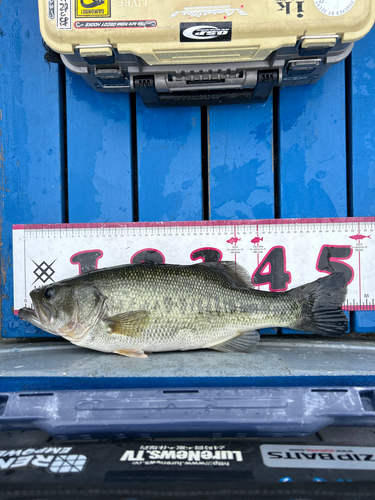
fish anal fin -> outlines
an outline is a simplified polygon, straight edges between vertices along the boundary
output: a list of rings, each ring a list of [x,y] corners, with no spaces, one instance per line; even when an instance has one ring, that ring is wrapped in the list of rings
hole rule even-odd
[[[215,350],[222,352],[237,352],[248,353],[253,352],[256,348],[259,341],[259,333],[256,331],[248,331],[250,332],[245,332],[229,340],[219,344],[210,347],[210,349]]]
[[[123,313],[107,318],[103,320],[107,325],[109,329],[109,334],[115,334],[124,335],[132,337],[139,337],[147,326],[149,322],[149,316],[147,312],[142,310],[137,311],[132,311]]]
[[[120,350],[112,351],[115,353],[123,356],[139,358],[148,358],[148,356],[143,352],[145,351],[137,350],[133,350],[129,349],[129,350],[122,349]]]

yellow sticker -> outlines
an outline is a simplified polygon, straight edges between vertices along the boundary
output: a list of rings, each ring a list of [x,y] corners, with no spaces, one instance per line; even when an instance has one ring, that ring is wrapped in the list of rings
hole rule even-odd
[[[76,17],[110,17],[111,12],[111,8],[110,0],[76,0]]]

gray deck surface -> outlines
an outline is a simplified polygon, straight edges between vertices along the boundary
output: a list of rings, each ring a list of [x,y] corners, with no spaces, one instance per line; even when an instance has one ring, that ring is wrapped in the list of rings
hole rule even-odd
[[[5,377],[57,377],[160,378],[175,378],[268,377],[335,376],[353,377],[364,376],[375,377],[375,344],[371,336],[361,337],[354,335],[341,340],[331,339],[312,339],[269,337],[262,338],[255,352],[251,354],[221,353],[208,350],[149,354],[148,359],[138,359],[103,353],[78,347],[58,339],[39,341],[4,341],[0,343],[0,378]]]

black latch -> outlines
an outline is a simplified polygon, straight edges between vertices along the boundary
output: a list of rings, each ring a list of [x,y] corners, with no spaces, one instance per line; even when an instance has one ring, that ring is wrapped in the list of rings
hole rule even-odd
[[[266,102],[273,88],[278,82],[278,71],[276,70],[268,71],[270,70],[264,70],[262,71],[258,71],[258,75],[257,84],[253,91],[253,95],[251,101],[258,103],[262,103]]]
[[[134,78],[134,86],[135,90],[139,93],[143,101],[147,107],[157,107],[161,105],[160,98],[155,88],[154,81],[154,76],[138,76]]]
[[[310,56],[312,57],[324,55],[328,53],[332,48],[333,47],[319,47],[315,48],[300,48],[299,50],[299,54],[301,57],[305,57]]]
[[[100,56],[88,57],[84,57],[80,56],[91,66],[102,65],[107,65],[114,64],[115,62],[115,57],[113,53],[112,56],[103,56],[105,57]]]
[[[286,68],[286,72],[288,76],[299,76],[308,75],[314,72],[320,65],[322,61],[319,57],[318,59],[302,59],[290,60]]]
[[[97,79],[99,83],[98,82],[97,88],[123,87],[130,87],[129,79],[128,75],[126,76],[120,68],[95,68],[94,72]]]

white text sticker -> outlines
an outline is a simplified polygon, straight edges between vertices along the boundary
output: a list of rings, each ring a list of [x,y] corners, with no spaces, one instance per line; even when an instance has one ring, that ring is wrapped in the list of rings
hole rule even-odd
[[[314,0],[316,7],[324,14],[335,17],[343,15],[350,11],[355,4],[355,0]]]
[[[56,16],[57,28],[60,29],[71,29],[71,0],[57,0],[57,11]]]
[[[310,445],[306,446],[290,445],[261,445],[261,452],[264,464],[269,467],[276,468],[336,469],[375,470],[375,447],[370,447],[330,446],[324,445],[320,446]]]

